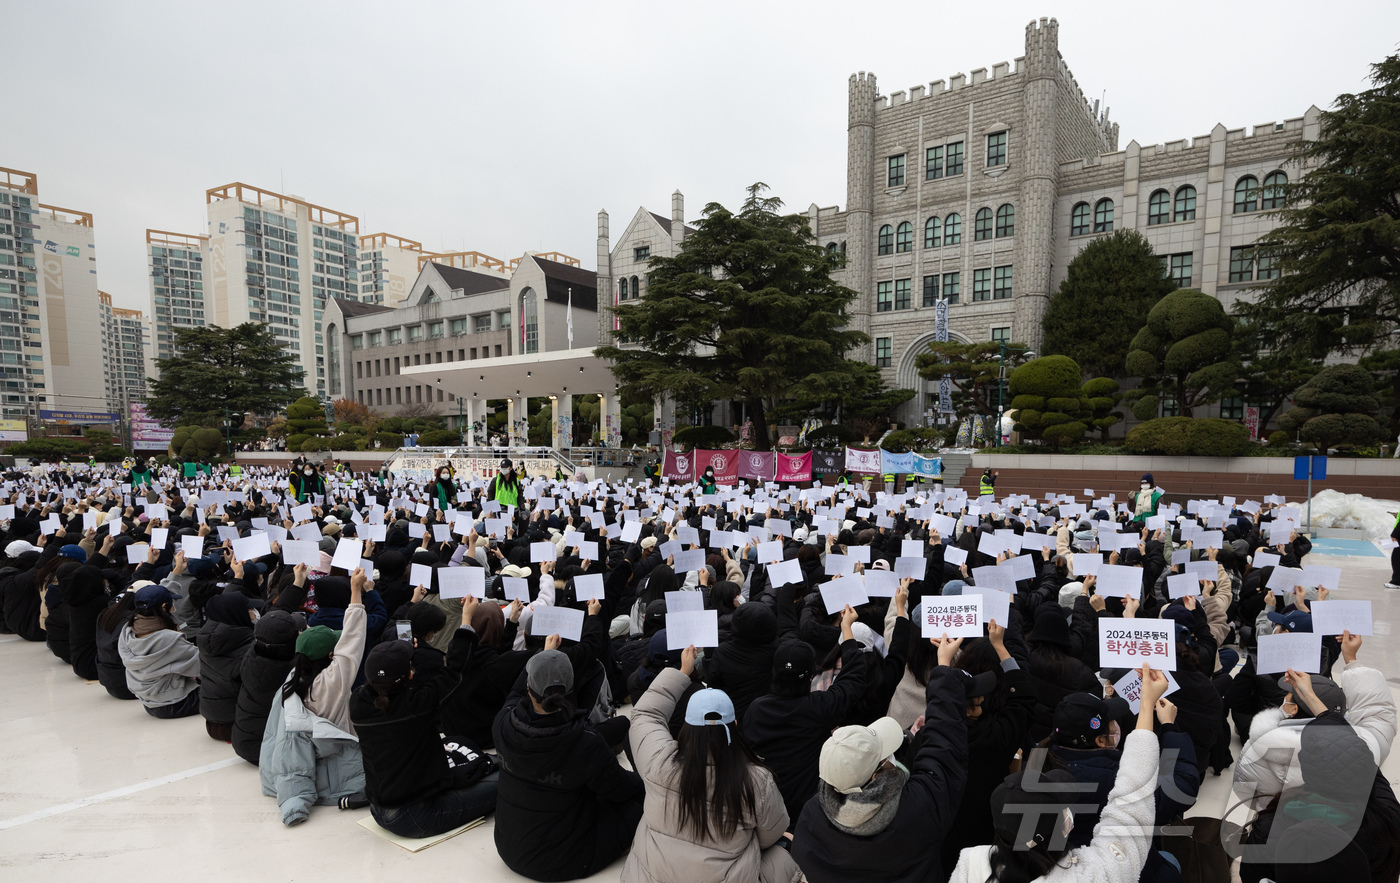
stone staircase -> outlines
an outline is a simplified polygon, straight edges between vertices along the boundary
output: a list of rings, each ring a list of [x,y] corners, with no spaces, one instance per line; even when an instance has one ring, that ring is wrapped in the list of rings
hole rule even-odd
[[[961,486],[963,477],[972,466],[972,453],[954,453],[944,452],[939,455],[942,459],[942,480],[944,487],[948,489]]]

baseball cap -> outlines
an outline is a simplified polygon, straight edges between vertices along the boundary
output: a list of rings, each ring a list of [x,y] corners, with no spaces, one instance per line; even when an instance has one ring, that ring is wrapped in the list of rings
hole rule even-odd
[[[865,651],[870,651],[876,649],[876,633],[867,625],[860,622],[852,623],[852,634],[854,639],[857,640]]]
[[[1063,812],[1084,800],[1084,793],[1074,790],[1078,780],[1071,773],[1064,769],[1039,770],[1027,768],[1008,776],[992,793],[991,806],[994,828],[1003,835],[1016,851],[1032,849],[1043,843],[1053,849],[1064,845]]]
[[[156,584],[150,584],[139,589],[136,593],[134,600],[135,607],[139,610],[155,610],[174,600],[176,596],[171,593],[166,587]]]
[[[985,671],[973,676],[969,674],[965,694],[968,699],[989,695],[994,692],[997,686],[997,677],[995,671]]]
[[[1302,611],[1295,610],[1284,614],[1273,611],[1268,611],[1267,616],[1270,622],[1283,626],[1287,632],[1312,633],[1312,616]]]
[[[1054,712],[1053,731],[1055,743],[1066,747],[1084,749],[1094,747],[1094,740],[1101,735],[1106,735],[1110,732],[1109,723],[1118,716],[1106,701],[1089,693],[1081,692],[1070,694],[1060,701]]]
[[[509,459],[503,459],[500,464],[500,469],[504,470],[512,468],[512,461]]]
[[[299,635],[296,644],[296,652],[301,654],[312,660],[324,659],[332,653],[342,633],[328,627],[319,625],[308,628]]]
[[[839,793],[848,794],[860,791],[871,779],[882,762],[900,748],[903,742],[903,728],[891,717],[882,717],[868,726],[847,726],[839,728],[823,744],[819,758],[819,777]]]
[[[1328,709],[1342,713],[1346,713],[1347,705],[1345,692],[1336,682],[1329,678],[1314,673],[1310,678],[1313,692]],[[1308,718],[1314,716],[1304,703],[1295,701],[1299,709],[1298,717]],[[1293,686],[1287,683],[1286,677],[1280,677],[1278,681],[1279,686],[1287,693],[1293,693]]]
[[[68,544],[61,547],[58,553],[59,555],[82,563],[86,563],[87,554],[85,550],[80,546],[76,544]]]
[[[789,640],[780,645],[775,652],[773,659],[773,670],[775,678],[798,680],[809,679],[812,675],[816,663],[815,654],[810,644],[799,640]]]
[[[558,687],[566,691],[573,690],[574,677],[572,664],[567,656],[560,651],[546,649],[532,656],[526,665],[527,685],[529,690],[537,696],[543,696],[548,690]]]
[[[727,726],[735,721],[736,715],[733,703],[729,696],[722,690],[710,688],[701,690],[693,694],[687,704],[684,719],[686,724],[694,726],[724,726],[728,743],[733,741]],[[709,715],[717,715],[713,719]]]
[[[365,669],[369,684],[376,688],[382,688],[387,692],[398,692],[395,688],[406,685],[410,673],[413,655],[413,647],[411,643],[398,640],[382,641],[373,648],[367,658]]]

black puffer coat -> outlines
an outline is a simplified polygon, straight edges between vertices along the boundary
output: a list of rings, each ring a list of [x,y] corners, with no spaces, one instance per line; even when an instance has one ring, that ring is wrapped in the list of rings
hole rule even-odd
[[[777,648],[777,621],[772,609],[761,603],[744,603],[733,614],[730,639],[722,641],[705,664],[704,675],[709,686],[726,692],[734,703],[736,719],[742,722],[749,706],[756,698],[770,693],[772,678],[772,661]]]
[[[87,680],[99,679],[97,633],[97,619],[107,607],[108,600],[105,590],[105,581],[99,566],[89,563],[79,567],[65,580],[60,580],[59,588],[68,611],[70,632],[69,641],[71,666],[76,675]]]
[[[204,609],[206,621],[196,638],[200,659],[200,713],[209,723],[231,723],[235,720],[244,658],[254,643],[253,624],[249,616],[248,598],[239,592],[218,595],[208,601]]]
[[[21,572],[8,579],[0,580],[0,602],[7,630],[27,641],[35,642],[45,640],[44,629],[39,626],[41,598],[34,582],[36,569],[43,559],[54,557],[46,552],[42,555],[36,552],[26,552],[16,558],[14,564]]]
[[[299,624],[294,615],[283,610],[274,609],[262,617],[252,630],[253,640],[250,648],[243,657],[238,680],[238,689],[233,719],[232,744],[237,755],[252,764],[259,765],[262,740],[274,697],[292,669]]]

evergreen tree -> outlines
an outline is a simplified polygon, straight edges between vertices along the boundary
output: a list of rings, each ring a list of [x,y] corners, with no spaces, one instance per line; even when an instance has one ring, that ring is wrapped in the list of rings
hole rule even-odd
[[[1295,396],[1296,406],[1280,418],[1280,423],[1286,430],[1299,432],[1301,440],[1315,444],[1318,450],[1325,453],[1329,447],[1340,445],[1353,446],[1370,444],[1380,439],[1382,430],[1374,415],[1380,404],[1374,393],[1374,380],[1369,371],[1357,365],[1343,364],[1324,369],[1307,384],[1298,390]]]
[[[1301,343],[1317,358],[1330,351],[1363,349],[1386,337],[1400,322],[1400,176],[1400,57],[1397,53],[1372,66],[1371,90],[1339,96],[1333,109],[1322,113],[1319,139],[1297,143],[1293,164],[1308,171],[1284,189],[1285,204],[1276,214],[1283,223],[1258,241],[1261,253],[1271,253],[1280,275],[1268,285],[1256,306],[1246,308],[1246,314],[1272,323],[1278,340]]]
[[[1017,410],[1011,415],[1016,422],[1015,429],[1033,440],[1044,439],[1057,451],[1062,443],[1078,441],[1084,436],[1093,408],[1081,389],[1081,368],[1074,360],[1061,355],[1032,359],[1014,370],[1009,377],[1010,407]]]
[[[921,377],[933,381],[948,375],[954,389],[952,400],[955,414],[959,419],[974,415],[988,417],[995,417],[999,404],[1009,408],[1010,396],[1004,394],[999,397],[1002,364],[1000,360],[1001,346],[998,342],[966,343],[951,341],[930,344],[927,352],[917,355],[916,364]],[[1009,373],[1025,360],[1026,346],[1021,343],[1009,343],[1006,349],[1006,369]]]
[[[1191,417],[1193,408],[1215,402],[1231,389],[1240,370],[1232,352],[1235,323],[1216,298],[1192,289],[1180,289],[1162,298],[1148,313],[1146,323],[1133,339],[1124,365],[1128,375],[1142,379],[1142,385],[1127,396],[1134,401],[1133,412],[1141,421],[1156,418],[1161,395],[1173,396],[1182,416]]]
[[[175,356],[157,360],[161,379],[151,381],[147,411],[168,426],[198,424],[222,426],[226,411],[241,414],[268,414],[276,412],[306,393],[301,387],[303,373],[292,356],[287,354],[270,331],[258,324],[250,322],[228,329],[212,325],[175,329]]]
[[[1164,276],[1161,261],[1144,235],[1137,230],[1119,230],[1090,242],[1069,262],[1066,278],[1051,298],[1043,321],[1045,353],[1070,356],[1087,375],[1101,377],[1122,375],[1127,348],[1153,306],[1176,286]]]
[[[780,214],[781,200],[761,196],[767,185],[755,184],[738,214],[712,202],[676,257],[652,257],[647,289],[640,302],[616,309],[620,338],[638,347],[600,346],[595,355],[609,361],[625,393],[651,398],[669,393],[678,403],[729,399],[746,402],[754,427],[756,449],[770,448],[767,413],[785,399],[823,397],[828,391],[844,389],[854,365],[844,354],[869,339],[865,334],[847,329],[846,310],[857,294],[830,279],[839,259],[813,241],[805,215]]]

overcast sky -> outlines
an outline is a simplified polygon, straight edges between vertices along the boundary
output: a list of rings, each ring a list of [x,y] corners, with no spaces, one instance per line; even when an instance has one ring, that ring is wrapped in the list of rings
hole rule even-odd
[[[360,217],[362,233],[386,231],[421,241],[433,250],[476,250],[508,260],[527,250],[559,250],[595,268],[596,211],[608,209],[616,237],[640,204],[669,216],[669,194],[680,188],[691,220],[709,200],[737,206],[750,182],[765,181],[792,209],[845,204],[846,78],[857,70],[874,71],[883,95],[1020,56],[1027,22],[1044,15],[1059,18],[1061,51],[1087,96],[1104,98],[1120,128],[1120,148],[1133,139],[1148,144],[1292,117],[1367,86],[1368,64],[1398,50],[1400,5],[1394,0],[1139,3],[831,3],[827,2],[551,3],[280,2],[178,3],[0,0],[8,107],[0,127],[0,165],[39,174],[41,201],[94,213],[100,284],[119,305],[149,310],[143,230],[205,233],[204,192],[233,180],[287,193]]]

